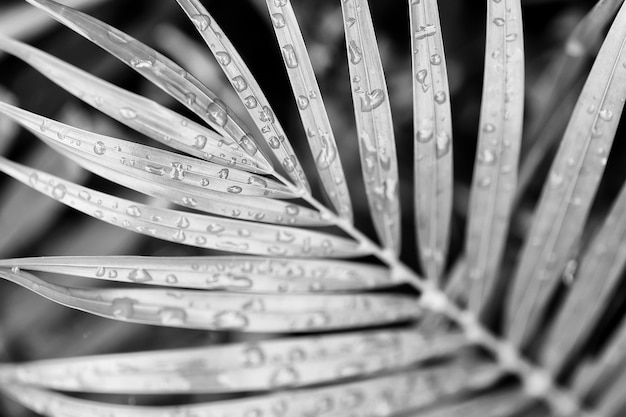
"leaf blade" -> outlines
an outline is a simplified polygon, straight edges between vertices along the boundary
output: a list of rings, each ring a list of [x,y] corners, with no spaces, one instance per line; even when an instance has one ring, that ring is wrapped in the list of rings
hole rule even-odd
[[[357,130],[362,170],[369,205],[377,234],[385,247],[395,253],[399,253],[401,232],[400,227],[399,178],[393,127],[387,89],[368,4],[366,0],[352,0],[341,2],[346,42],[349,58],[348,64],[352,86],[351,90]]]
[[[444,270],[448,247],[450,223],[452,211],[452,133],[448,78],[438,8],[436,0],[418,2],[409,2],[411,31],[413,83],[414,183],[415,212],[420,258],[428,279],[439,281]]]

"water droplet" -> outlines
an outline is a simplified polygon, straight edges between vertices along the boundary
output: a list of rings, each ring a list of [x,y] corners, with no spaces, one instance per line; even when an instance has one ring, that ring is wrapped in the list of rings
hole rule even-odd
[[[265,362],[265,355],[262,349],[256,346],[252,346],[245,349],[243,353],[243,362],[244,366],[249,367],[257,367],[263,365]]]
[[[91,195],[87,191],[83,190],[81,190],[78,195],[79,195],[79,198],[84,199],[82,200],[88,201],[91,199]]]
[[[281,50],[282,50],[283,60],[284,58],[285,63],[288,68],[296,68],[298,65],[298,61],[296,53],[294,48],[292,44],[288,44],[284,46],[283,46]]]
[[[434,136],[434,132],[430,129],[421,129],[416,132],[415,136],[416,140],[420,143],[428,143]]]
[[[106,269],[104,267],[100,266],[101,267],[98,267],[95,273],[95,276],[98,277],[103,277],[105,275],[106,271]]]
[[[415,76],[418,83],[420,84],[424,84],[428,73],[428,71],[424,69],[422,69],[417,72]]]
[[[178,278],[173,274],[168,274],[165,279],[166,283],[170,284],[174,284],[178,282]]]
[[[301,110],[305,110],[309,105],[309,98],[303,95],[299,95],[297,99],[297,104],[300,109]]]
[[[508,42],[512,42],[515,41],[518,37],[519,36],[515,33],[510,33],[505,36],[505,40]]]
[[[296,216],[299,212],[299,207],[295,205],[288,205],[285,207],[285,211],[287,215],[292,216]]]
[[[282,161],[282,165],[286,172],[292,172],[295,170],[296,162],[296,158],[293,154],[292,156],[286,158]]]
[[[286,23],[284,17],[282,13],[275,13],[271,15],[271,19],[274,26],[274,27],[279,29],[285,27]]]
[[[178,229],[174,234],[172,237],[172,240],[176,242],[182,242],[186,240],[186,236],[182,229]]]
[[[134,110],[128,107],[124,107],[120,109],[119,112],[122,117],[126,119],[133,119],[137,117],[137,112]]]
[[[441,55],[439,54],[432,54],[430,58],[430,63],[433,65],[440,65],[442,61]]]
[[[130,60],[131,65],[135,68],[141,69],[142,68],[151,68],[154,64],[154,59],[150,57],[141,58],[137,57]]]
[[[483,132],[488,133],[492,133],[495,131],[495,127],[494,125],[490,123],[486,123],[483,127]]]
[[[210,224],[206,227],[206,231],[210,233],[217,234],[222,232],[226,229],[224,227],[218,224],[216,224],[212,223],[214,224]]]
[[[248,109],[252,109],[257,107],[258,103],[257,99],[253,96],[251,95],[244,98],[244,104]]]
[[[185,173],[184,168],[182,164],[178,162],[173,162],[169,165],[171,165],[172,169],[170,173],[170,177],[174,180],[182,181],[185,175]]]
[[[133,269],[128,275],[128,279],[131,281],[139,283],[143,283],[151,281],[153,279],[149,272],[144,269],[139,268],[141,269]]]
[[[493,18],[493,22],[496,26],[501,27],[505,25],[505,20],[502,18],[498,17],[494,19]]]
[[[495,158],[495,153],[490,149],[484,149],[483,151],[479,153],[478,158],[479,163],[487,165],[491,165],[495,162],[496,156]]]
[[[491,184],[491,178],[487,176],[482,178],[478,181],[479,188],[480,187],[485,188],[490,186]]]
[[[145,171],[151,174],[162,176],[166,173],[164,167],[160,166],[146,165],[144,168]]]
[[[451,141],[449,136],[446,132],[442,132],[437,135],[436,140],[436,154],[438,158],[445,156],[449,151],[451,147]]]
[[[217,100],[207,106],[207,115],[210,121],[222,127],[226,125],[228,118],[227,112],[219,100]]]
[[[235,311],[224,311],[215,315],[214,322],[214,326],[219,329],[236,329],[245,328],[248,324],[248,318],[243,314],[239,312]]]
[[[58,184],[52,188],[52,197],[58,200],[60,200],[64,198],[66,194],[67,190],[65,185],[61,184]]]
[[[385,93],[380,89],[376,89],[366,93],[360,97],[361,103],[361,112],[367,112],[371,111],[381,105],[385,100]]]
[[[231,55],[226,52],[222,51],[215,53],[216,58],[220,65],[225,66],[226,66],[230,64],[232,60]]]
[[[189,227],[190,223],[188,219],[186,217],[182,216],[177,220],[176,225],[178,228],[185,229]]]
[[[253,137],[249,134],[246,134],[246,135],[242,137],[239,143],[241,147],[248,155],[253,156],[257,153],[258,149],[256,142]]]
[[[231,193],[236,194],[240,194],[242,191],[242,187],[236,186],[229,186],[227,189],[228,192]]]
[[[195,14],[190,16],[190,18],[197,29],[201,31],[205,31],[210,25],[211,22],[210,17],[204,14]]]
[[[122,319],[126,319],[130,318],[133,314],[134,310],[134,305],[135,301],[129,298],[117,298],[112,301],[111,306],[111,313],[115,318]]]
[[[274,5],[277,7],[284,7],[287,3],[288,0],[274,0]]]
[[[259,113],[259,117],[262,122],[267,123],[274,123],[275,119],[272,110],[267,106],[263,106],[262,110]]]
[[[319,313],[314,313],[308,318],[306,323],[307,327],[314,328],[318,328],[324,326],[330,322],[330,318],[327,314],[322,312],[317,312]]]
[[[278,149],[280,146],[281,141],[275,136],[273,136],[269,138],[269,144],[272,149]]]
[[[248,84],[242,76],[239,75],[234,77],[230,80],[234,88],[237,92],[242,92],[248,88]]]
[[[273,387],[282,387],[291,386],[297,384],[299,379],[299,375],[293,367],[289,366],[285,366],[280,368],[273,373],[270,380],[270,385]]]
[[[195,137],[195,140],[193,146],[198,149],[202,149],[206,146],[207,142],[207,137],[203,135],[199,135]]]
[[[362,58],[362,52],[360,48],[354,40],[350,40],[348,47],[349,59],[351,63],[356,65],[357,64],[361,62]]]
[[[415,31],[414,36],[416,40],[420,40],[430,36],[433,36],[437,31],[436,27],[431,24],[429,24],[425,26],[421,26]]]
[[[135,205],[131,205],[126,209],[126,213],[130,216],[135,217],[140,217],[142,213],[139,207]]]
[[[609,121],[613,119],[613,112],[607,109],[601,109],[598,115],[602,120]]]
[[[172,325],[174,326],[183,324],[186,320],[187,316],[186,312],[182,308],[167,307],[162,309],[159,313],[160,320],[162,324],[168,325]]]
[[[38,184],[39,178],[37,173],[36,172],[32,172],[29,176],[29,184],[34,187]]]
[[[267,188],[267,181],[260,177],[252,176],[251,175],[248,179],[248,184],[258,187],[263,188]]]
[[[553,186],[556,187],[560,186],[563,182],[564,178],[563,177],[560,173],[556,172],[551,172],[550,177],[550,181]]]
[[[434,99],[436,103],[441,104],[445,103],[447,98],[447,96],[445,92],[443,91],[439,91],[434,95]]]

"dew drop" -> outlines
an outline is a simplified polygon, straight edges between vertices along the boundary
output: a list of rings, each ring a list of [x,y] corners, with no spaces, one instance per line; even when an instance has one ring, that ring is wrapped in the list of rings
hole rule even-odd
[[[437,31],[436,27],[431,24],[429,24],[425,26],[421,26],[415,31],[414,36],[416,40],[420,40],[430,36],[433,36]]]
[[[510,33],[505,36],[505,40],[508,42],[512,42],[515,41],[518,37],[519,36],[515,33]]]
[[[274,0],[274,5],[277,7],[284,7],[287,3],[288,0]]]
[[[438,134],[436,138],[436,154],[438,158],[445,156],[449,151],[451,147],[451,141],[449,135],[445,132],[441,132],[443,133]]]
[[[152,58],[132,58],[130,62],[133,67],[138,69],[143,68],[150,68],[152,67],[154,63]]]
[[[133,314],[134,310],[134,305],[135,301],[129,298],[117,298],[112,301],[111,306],[111,314],[115,317],[119,319],[126,319],[130,318]]]
[[[219,329],[236,329],[245,328],[248,324],[248,318],[243,314],[239,312],[235,311],[223,311],[215,315],[214,322],[215,327]]]
[[[272,149],[278,149],[280,146],[281,141],[275,136],[273,136],[269,138],[269,144]]]
[[[105,145],[102,141],[98,141],[94,144],[93,149],[94,153],[98,155],[102,155],[104,154],[106,150],[106,146]]]
[[[286,23],[284,17],[282,13],[275,13],[271,15],[271,19],[274,27],[279,29],[285,27]]]
[[[262,111],[259,112],[259,117],[262,122],[267,123],[274,123],[275,119],[272,110],[267,106],[263,106]]]
[[[170,284],[174,284],[178,282],[178,278],[173,274],[168,274],[165,279],[166,283]]]
[[[263,365],[265,362],[265,354],[262,349],[256,346],[252,346],[245,349],[243,353],[243,362],[244,366],[249,367],[257,367]]]
[[[183,204],[187,205],[191,207],[196,207],[198,203],[197,202],[194,198],[190,197],[184,197],[180,200],[182,200]]]
[[[282,165],[286,172],[292,172],[295,170],[296,160],[295,156],[291,156],[286,158],[282,161]]]
[[[134,205],[130,205],[126,210],[126,212],[129,216],[134,217],[140,217],[142,213],[141,214],[141,210],[138,206]]]
[[[215,53],[216,58],[220,65],[225,66],[226,66],[230,64],[232,60],[231,55],[226,52],[222,51]]]
[[[362,58],[362,52],[360,48],[354,40],[350,40],[348,47],[349,59],[351,63],[356,65],[357,64],[361,62]]]
[[[607,109],[601,109],[598,115],[599,117],[600,118],[605,121],[609,121],[613,119],[613,112]]]
[[[210,224],[206,227],[206,231],[213,234],[217,234],[222,232],[226,229],[224,227],[218,224],[213,224],[215,223],[211,224]]]
[[[244,104],[248,109],[252,109],[257,107],[258,103],[257,99],[253,96],[251,95],[244,98]]]
[[[299,212],[299,207],[295,205],[287,205],[285,209],[286,214],[290,216],[296,216]]]
[[[283,387],[295,385],[299,381],[299,376],[297,372],[293,367],[289,366],[284,366],[275,371],[272,375],[270,381],[270,385],[273,387]]]
[[[153,279],[149,272],[144,269],[139,268],[141,269],[134,269],[129,273],[128,278],[131,281],[139,283],[143,283],[151,281]]]
[[[164,167],[159,166],[147,165],[144,168],[145,171],[151,174],[162,176],[165,174],[165,170]]]
[[[248,184],[258,187],[263,188],[267,188],[267,181],[260,177],[252,176],[251,175],[248,179]]]
[[[308,318],[306,323],[307,327],[314,328],[318,328],[323,326],[329,323],[330,319],[326,313],[320,312],[318,313],[314,313]]]
[[[206,146],[207,142],[207,137],[203,135],[197,135],[195,138],[193,146],[198,149],[202,149]]]
[[[494,152],[490,149],[485,149],[478,155],[478,159],[479,163],[486,165],[493,165],[495,161],[495,156]]]
[[[221,179],[228,179],[229,175],[230,172],[228,168],[222,168],[218,173],[218,177]]]
[[[439,91],[434,95],[434,99],[436,103],[441,104],[445,103],[447,98],[447,96],[445,92],[443,91]]]
[[[385,100],[385,96],[384,92],[380,89],[376,89],[366,93],[360,97],[361,103],[361,112],[368,112],[380,106]]]
[[[178,229],[174,234],[172,237],[172,240],[176,242],[182,242],[186,240],[186,236],[182,229]]]
[[[176,225],[178,228],[185,229],[189,227],[190,223],[188,219],[186,217],[182,216],[177,220]]]
[[[434,136],[434,132],[430,129],[421,129],[417,131],[415,136],[416,140],[420,143],[428,143]]]
[[[167,307],[162,309],[159,313],[159,317],[162,324],[169,325],[179,325],[183,324],[186,320],[187,316],[186,312],[180,308]]]
[[[123,118],[131,120],[137,117],[137,112],[134,110],[128,107],[124,107],[119,110],[120,115],[123,117]]]
[[[237,92],[242,92],[248,88],[248,84],[242,76],[239,75],[234,77],[230,80],[234,88]]]
[[[439,54],[432,54],[430,58],[430,63],[433,65],[440,65],[442,61],[441,55]]]
[[[282,47],[282,52],[283,58],[287,67],[292,69],[298,67],[298,61],[296,53],[294,48],[292,44],[288,44]]]
[[[502,18],[498,17],[494,19],[493,18],[493,22],[496,26],[501,27],[505,25],[505,20]]]
[[[38,184],[39,178],[37,173],[36,172],[32,172],[29,176],[29,184],[34,187]]]
[[[95,273],[95,276],[98,277],[103,277],[105,275],[106,271],[106,269],[104,267],[100,266],[101,267],[98,267]]]
[[[305,110],[309,105],[309,98],[303,95],[299,95],[297,99],[297,104],[300,110]]]
[[[495,127],[493,124],[489,123],[488,123],[483,126],[483,132],[488,133],[492,133],[495,131]]]
[[[82,190],[79,193],[79,198],[84,199],[82,200],[89,201],[91,198],[91,196],[88,191]]]
[[[424,84],[428,73],[428,71],[424,69],[422,69],[417,72],[415,76],[416,79],[419,84]]]
[[[60,200],[64,198],[67,192],[66,186],[62,184],[58,184],[52,188],[52,195],[54,199]]]
[[[173,162],[169,165],[171,165],[172,169],[170,173],[170,176],[173,180],[182,181],[185,175],[185,173],[184,168],[182,164],[178,162]]]
[[[205,31],[210,25],[211,21],[209,16],[202,14],[195,14],[190,16],[190,18],[197,29],[201,31]]]
[[[207,106],[207,115],[210,121],[222,127],[226,125],[228,118],[227,113],[225,109],[219,100],[217,100]]]
[[[253,156],[257,153],[258,149],[257,145],[254,139],[250,134],[246,134],[246,135],[242,137],[239,143],[241,147],[248,155]]]
[[[231,193],[236,194],[240,194],[242,191],[242,187],[236,186],[229,186],[227,189],[228,192]]]

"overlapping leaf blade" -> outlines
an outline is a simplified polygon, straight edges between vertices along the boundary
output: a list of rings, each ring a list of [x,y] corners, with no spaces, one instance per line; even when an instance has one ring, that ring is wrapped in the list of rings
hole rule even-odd
[[[33,5],[43,10],[57,20],[102,48],[129,66],[190,109],[219,133],[237,142],[249,158],[254,158],[260,166],[270,168],[271,164],[259,149],[254,139],[230,109],[194,77],[168,58],[126,34],[90,16],[50,0],[27,0]]]
[[[453,182],[452,173],[452,132],[448,80],[438,8],[436,0],[427,0],[420,2],[409,2],[411,30],[413,81],[413,100],[415,179],[414,184],[417,232],[421,262],[427,278],[438,281],[442,276],[447,256],[452,204]]]
[[[499,267],[505,246],[517,181],[517,170],[522,133],[524,94],[524,61],[521,4],[519,0],[505,0],[500,2],[488,1],[487,12],[487,34],[484,79],[479,138],[471,192],[466,247],[468,275],[469,307],[476,312],[480,310],[497,280]]]
[[[249,196],[279,198],[297,198],[286,187],[275,181],[234,168],[226,168],[221,165],[181,155],[140,144],[93,133],[67,125],[4,103],[0,101],[0,112],[34,133],[69,158],[73,159],[87,169],[101,176],[135,189],[166,198],[180,190],[196,197],[205,197],[222,193],[240,196]],[[202,209],[203,205],[197,205],[196,209]]]
[[[219,135],[205,127],[152,101],[130,92],[89,74],[42,51],[11,39],[0,36],[0,49],[20,58],[66,90],[102,112],[124,124],[158,141],[191,155],[224,165],[254,172],[271,172],[272,167],[262,166],[243,151],[231,138]]]
[[[352,95],[363,175],[370,209],[377,233],[384,246],[394,252],[399,253],[401,235],[398,167],[392,119],[387,89],[368,4],[366,0],[349,0],[341,2],[343,15]]]
[[[626,94],[626,73],[623,66],[624,49],[626,41],[626,7],[622,6],[596,60],[579,99],[550,172],[549,180],[545,187],[521,256],[507,307],[508,333],[516,343],[522,343],[533,329],[551,294],[565,265],[571,256],[580,235],[599,182],[602,175],[624,105],[623,98]]]
[[[239,97],[271,150],[289,176],[299,188],[308,191],[309,185],[306,176],[290,142],[287,138],[268,101],[246,64],[218,25],[211,17],[205,7],[197,0],[177,0],[179,4],[192,21],[221,66],[223,71],[229,79]]]
[[[387,268],[363,263],[341,261],[283,258],[267,258],[254,256],[208,257],[117,257],[102,256],[100,257],[46,257],[0,260],[0,266],[11,268],[16,267],[29,270],[71,275],[95,279],[185,288],[214,289],[223,289],[237,291],[271,292],[275,293],[308,292],[324,293],[348,290],[352,291],[372,289],[406,283],[408,278],[390,272]]]
[[[101,413],[114,417],[138,417],[173,416],[193,414],[238,417],[257,415],[279,415],[302,416],[321,414],[334,417],[349,415],[357,417],[371,416],[372,410],[377,410],[383,415],[390,415],[422,406],[436,401],[444,396],[487,385],[499,375],[498,371],[491,366],[479,364],[465,367],[455,364],[452,368],[449,363],[442,366],[374,378],[368,380],[317,388],[296,390],[261,396],[181,406],[157,407],[118,405],[74,398],[33,387],[18,385],[1,385],[0,390],[28,408],[46,412],[51,417],[76,417]]]
[[[591,334],[597,325],[601,315],[615,294],[626,263],[626,186],[622,190],[601,228],[596,235],[580,261],[580,266],[576,272],[576,279],[547,336],[541,356],[545,365],[557,373],[570,353],[580,346]]]
[[[145,324],[198,329],[258,332],[313,332],[381,325],[419,318],[420,310],[412,297],[380,295],[293,295],[242,294],[187,290],[120,288],[107,289],[95,288],[85,289],[62,286],[46,282],[29,273],[0,270],[0,277],[20,285],[59,304],[107,318]]]
[[[225,251],[263,255],[311,257],[332,257],[361,256],[367,253],[356,242],[334,235],[290,227],[257,223],[223,218],[154,207],[119,198],[80,186],[37,170],[31,169],[2,158],[0,162],[0,170],[34,189],[47,195],[77,210],[111,224],[161,239],[182,244]],[[300,212],[297,206],[287,206],[286,215],[292,210],[294,216]],[[263,208],[249,212],[249,216],[264,215]],[[188,206],[194,207],[195,199],[186,200]]]
[[[315,158],[316,166],[322,185],[334,207],[340,216],[352,221],[352,206],[345,176],[332,128],[322,99],[321,92],[314,73],[295,14],[290,2],[278,3],[271,0],[266,0],[267,5],[271,18],[273,27],[282,53],[294,96],[299,110],[301,120],[312,152]]]
[[[223,345],[201,348],[81,357],[0,366],[0,379],[3,383],[33,385],[54,390],[111,393],[143,394],[150,393],[211,393],[268,390],[284,385],[292,387],[367,376],[375,373],[394,371],[426,359],[443,358],[468,344],[462,335],[441,334],[426,340],[413,329],[397,331],[376,331],[319,337],[288,338],[260,342]]]

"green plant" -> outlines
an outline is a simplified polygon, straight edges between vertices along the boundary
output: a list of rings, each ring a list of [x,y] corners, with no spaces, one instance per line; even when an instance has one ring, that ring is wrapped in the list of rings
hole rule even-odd
[[[572,68],[595,43],[588,34],[614,20],[585,83],[559,146],[515,268],[501,265],[507,249],[516,253],[508,228],[514,219],[515,202],[528,183],[516,183],[523,125],[524,61],[520,0],[489,0],[487,10],[487,41],[480,127],[463,254],[447,272],[453,193],[450,94],[436,0],[409,1],[412,48],[415,157],[415,214],[422,277],[400,260],[401,225],[400,180],[390,103],[367,1],[341,1],[352,95],[365,193],[379,244],[355,226],[348,183],[326,109],[291,4],[286,0],[266,2],[313,157],[319,182],[330,204],[321,203],[268,101],[236,50],[201,3],[195,0],[178,1],[215,56],[259,132],[255,133],[203,84],[168,58],[125,34],[89,16],[49,0],[27,0],[109,52],[183,104],[212,129],[134,93],[130,93],[16,40],[0,37],[0,49],[23,60],[68,91],[112,118],[189,156],[78,129],[2,102],[0,112],[34,133],[50,147],[94,173],[139,192],[175,203],[186,210],[136,202],[91,189],[2,157],[0,171],[84,213],[129,230],[182,245],[242,254],[228,257],[49,257],[0,260],[0,276],[62,305],[120,321],[164,326],[262,335],[257,340],[186,349],[3,364],[0,368],[0,390],[24,405],[46,415],[291,416],[620,415],[624,410],[623,393],[626,326],[610,308],[620,308],[619,283],[624,264],[626,187],[592,238],[581,236],[611,148],[626,96],[626,8],[621,1],[600,1],[572,33],[560,72],[561,76],[532,131],[554,126],[558,103],[582,68]],[[134,394],[236,394],[240,397],[187,405],[154,407],[112,404],[101,399],[79,399],[56,391]],[[136,284],[132,286],[84,288],[40,278],[25,270]],[[607,316],[616,322],[603,330],[606,339],[597,353],[595,327]],[[544,148],[527,161],[531,166],[548,153]],[[573,285],[562,284],[576,275]]]

